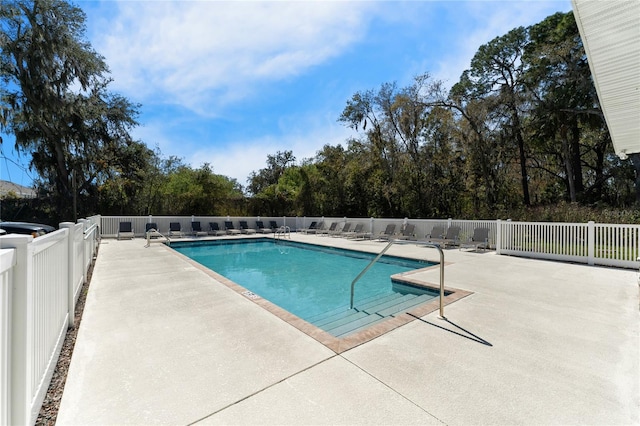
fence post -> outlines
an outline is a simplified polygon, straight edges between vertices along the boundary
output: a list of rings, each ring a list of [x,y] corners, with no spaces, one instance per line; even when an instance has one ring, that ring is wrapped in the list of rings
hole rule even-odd
[[[588,221],[587,244],[587,261],[588,265],[595,265],[595,222],[593,221]]]
[[[93,216],[92,216],[90,221],[90,225],[96,225],[97,227],[97,235],[100,235],[101,223],[101,216],[99,215],[95,215]]]
[[[499,255],[501,254],[501,244],[502,232],[502,228],[501,223],[503,222],[499,219],[497,219],[496,222],[496,240],[495,242],[496,254]]]
[[[64,222],[59,224],[59,228],[68,228],[68,233],[67,237],[68,257],[67,267],[68,271],[68,314],[69,312],[68,327],[70,328],[74,326],[75,312],[75,296],[74,287],[76,282],[75,271],[76,271],[75,264],[76,260],[75,251],[75,240],[76,236],[75,231],[75,224],[72,222]]]
[[[82,281],[84,284],[87,280],[87,270],[86,265],[91,261],[87,258],[87,254],[84,245],[86,242],[84,238],[84,232],[88,229],[88,225],[87,221],[83,219],[79,219],[78,222],[83,224],[81,244],[82,254],[82,268],[81,266]],[[70,313],[72,314],[76,311],[75,310]]]
[[[2,238],[2,248],[16,248],[16,264],[14,268],[13,275],[11,309],[11,319],[10,344],[11,348],[10,361],[11,380],[9,385],[10,389],[10,403],[9,412],[10,424],[24,425],[31,423],[30,402],[29,397],[31,374],[27,360],[32,358],[28,355],[32,349],[29,343],[32,339],[33,327],[30,323],[32,314],[28,301],[32,299],[33,285],[33,251],[31,244],[33,237],[25,235],[10,235]]]
[[[11,388],[10,384],[11,378],[11,312],[13,277],[13,269],[16,264],[16,250],[12,249],[0,250],[0,425],[7,425],[11,424],[10,420]],[[0,238],[0,246],[3,245]],[[3,272],[5,275],[4,279],[2,276]]]

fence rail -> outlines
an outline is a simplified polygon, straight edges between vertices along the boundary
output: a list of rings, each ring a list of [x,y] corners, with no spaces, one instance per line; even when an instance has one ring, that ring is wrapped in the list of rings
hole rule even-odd
[[[0,424],[33,425],[37,418],[63,345],[67,328],[73,325],[75,302],[97,250],[99,237],[99,216],[88,220],[82,220],[77,223],[61,223],[59,230],[35,239],[31,236],[13,234],[0,237],[0,374]]]
[[[216,222],[220,225],[229,220],[237,224],[238,220],[247,220],[251,227],[257,219],[267,223],[273,219],[280,226],[289,226],[292,231],[306,228],[313,222],[321,222],[328,226],[335,221],[341,227],[347,222],[354,224],[362,223],[371,235],[376,236],[383,232],[387,224],[396,224],[396,231],[409,222],[415,226],[415,239],[424,240],[437,225],[446,228],[453,226],[460,226],[460,241],[464,242],[470,239],[476,228],[489,228],[489,244],[499,254],[551,260],[566,261],[626,268],[638,268],[640,264],[637,259],[640,254],[640,225],[628,224],[597,224],[593,222],[583,223],[515,222],[508,220],[465,220],[443,219],[375,218],[324,217],[320,216],[306,217],[241,217],[219,216],[101,216],[100,228],[103,237],[116,237],[120,221],[132,222],[136,236],[144,236],[145,223],[153,222],[157,224],[160,232],[167,233],[171,222],[178,222],[187,234],[191,229],[191,221],[200,221],[204,229],[208,229],[209,222]]]

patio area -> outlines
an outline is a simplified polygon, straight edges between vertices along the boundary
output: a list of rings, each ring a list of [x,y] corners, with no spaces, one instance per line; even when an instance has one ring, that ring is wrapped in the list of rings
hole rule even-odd
[[[159,243],[147,248],[141,238],[124,241],[102,239],[57,420],[59,425],[118,424],[640,424],[640,329],[638,272],[629,270],[499,256],[494,253],[445,250],[445,285],[472,293],[444,307],[447,320],[439,319],[437,310],[340,354],[222,283],[210,272]],[[292,240],[379,252],[385,243],[293,234]],[[388,253],[438,261],[437,250],[410,245],[394,246]],[[439,269],[421,272],[422,279],[438,284]]]

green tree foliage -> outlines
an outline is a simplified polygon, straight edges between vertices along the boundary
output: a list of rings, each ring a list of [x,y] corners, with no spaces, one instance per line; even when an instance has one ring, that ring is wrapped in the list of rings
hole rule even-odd
[[[350,98],[338,120],[359,133],[344,146],[325,145],[313,159],[301,166],[283,162],[281,153],[269,158],[269,166],[254,175],[250,185],[255,198],[261,202],[259,211],[306,215],[402,217],[529,217],[526,212],[542,211],[541,205],[575,202],[623,205],[633,201],[633,165],[613,155],[610,138],[599,105],[581,40],[572,13],[558,13],[531,27],[518,27],[480,47],[460,79],[446,95],[441,84],[425,74],[417,77],[406,87],[384,82],[379,89],[357,92]]]
[[[517,28],[481,47],[472,62],[443,104],[455,111],[460,119],[459,125],[473,178],[487,192],[485,202],[478,201],[477,208],[485,207],[491,211],[511,211],[520,204],[557,202],[564,200],[571,202],[625,204],[633,200],[629,196],[620,197],[620,189],[632,186],[633,167],[613,155],[611,140],[599,104],[578,30],[572,13],[557,13],[528,28]],[[521,186],[520,191],[512,186],[518,164]],[[515,194],[520,194],[521,202],[513,198]]]
[[[169,171],[160,190],[161,196],[158,208],[159,213],[153,214],[182,215],[216,215],[237,214],[243,212],[241,188],[235,180],[214,173],[210,165],[206,163],[196,170],[184,164],[169,164]],[[177,159],[170,160],[175,163]]]
[[[362,129],[360,139],[351,143],[350,148],[358,151],[350,156],[356,164],[345,169],[353,172],[364,184],[359,190],[369,196],[370,203],[366,213],[372,215],[421,217],[456,213],[460,208],[456,195],[463,187],[463,179],[459,169],[462,163],[456,152],[458,141],[454,138],[453,116],[439,104],[442,97],[442,85],[425,74],[415,78],[413,84],[399,89],[396,84],[383,84],[377,92],[370,91],[356,94],[349,101],[339,120],[356,130]],[[352,181],[352,175],[347,177],[347,182]]]
[[[592,215],[594,210],[576,204],[626,206],[634,201],[634,166],[615,157],[573,14],[557,13],[528,28],[518,27],[480,47],[465,72],[448,93],[427,74],[419,75],[405,87],[385,82],[377,89],[357,92],[349,99],[337,120],[357,133],[342,145],[325,145],[314,157],[297,162],[292,151],[281,151],[267,156],[266,167],[250,174],[246,197],[237,181],[214,173],[209,163],[195,169],[175,157],[163,158],[161,153],[128,136],[136,121],[138,106],[108,91],[108,70],[104,61],[84,39],[84,15],[81,10],[61,0],[4,0],[0,5],[0,129],[14,133],[18,150],[32,154],[32,165],[39,174],[40,187],[53,195],[54,205],[29,206],[29,214],[41,212],[69,220],[72,201],[77,198],[80,213],[178,215],[342,216],[361,217],[439,217],[480,218],[505,217],[554,220]]]
[[[173,156],[163,159],[159,150],[153,151],[142,145],[134,145],[135,149],[129,149],[128,161],[135,163],[129,165],[126,173],[119,173],[112,178],[101,183],[98,187],[100,195],[100,204],[99,211],[103,214],[120,215],[124,214],[147,215],[213,215],[244,214],[246,210],[242,190],[236,180],[214,173],[210,165],[206,163],[195,169],[184,163],[183,159]]]
[[[134,144],[128,132],[136,124],[137,107],[124,98],[108,91],[108,68],[102,57],[96,53],[85,39],[85,15],[80,9],[62,0],[4,0],[0,5],[0,73],[2,84],[0,88],[0,128],[15,135],[16,149],[32,154],[31,166],[39,173],[41,186],[52,195],[60,219],[72,217],[72,206],[77,205],[82,215],[95,212],[98,183],[110,178],[116,169],[122,170],[128,165],[126,151]],[[125,163],[120,161],[124,152]]]
[[[527,75],[527,87],[534,96],[535,102],[530,118],[532,142],[536,151],[535,166],[563,185],[569,201],[595,202],[603,200],[616,203],[613,199],[621,182],[614,176],[620,176],[620,166],[628,173],[632,172],[630,164],[621,164],[613,152],[610,137],[591,77],[586,55],[578,31],[573,14],[558,13],[529,28],[530,42],[527,46],[525,58],[530,65]]]
[[[110,169],[109,178],[98,181],[98,211],[102,214],[123,215],[127,214],[146,215],[158,210],[162,199],[161,193],[166,177],[162,169],[163,162],[159,150],[153,151],[141,143],[134,143],[123,146],[118,160],[119,166]]]
[[[258,215],[276,215],[295,214],[295,202],[296,192],[291,183],[295,181],[288,170],[295,167],[295,158],[292,151],[280,151],[273,155],[267,155],[267,167],[251,174],[249,178],[249,182],[247,189],[253,196],[251,211]]]
[[[529,180],[527,169],[527,151],[522,121],[522,117],[527,104],[527,95],[523,83],[527,65],[522,58],[525,47],[528,41],[526,28],[519,27],[502,36],[497,37],[488,43],[481,46],[472,59],[470,69],[465,71],[460,81],[452,90],[453,94],[457,99],[461,108],[465,107],[467,103],[482,99],[487,116],[485,120],[491,120],[498,129],[498,133],[491,136],[508,144],[514,143],[517,152],[516,160],[520,166],[520,178],[524,205],[530,205]],[[512,152],[510,146],[507,151]]]

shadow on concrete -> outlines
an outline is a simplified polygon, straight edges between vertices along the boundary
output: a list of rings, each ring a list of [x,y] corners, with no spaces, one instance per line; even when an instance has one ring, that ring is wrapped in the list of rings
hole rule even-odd
[[[491,343],[480,337],[463,328],[452,322],[446,318],[441,319],[462,332],[460,332],[447,328],[414,315],[409,313],[407,314],[422,322],[433,326],[452,333],[457,335],[487,346],[494,347]]]

